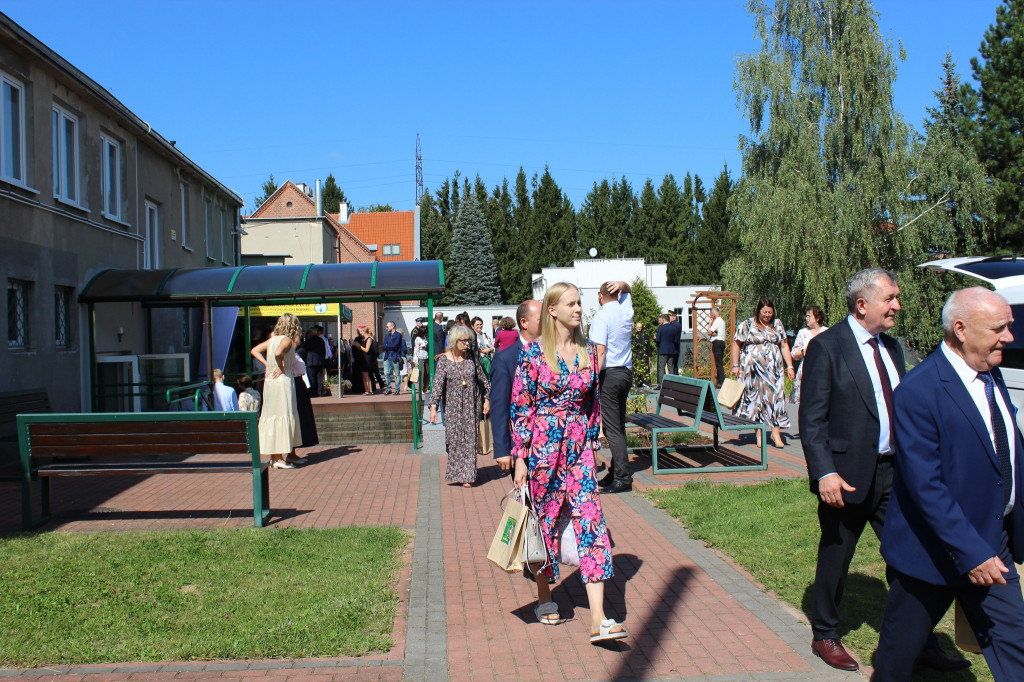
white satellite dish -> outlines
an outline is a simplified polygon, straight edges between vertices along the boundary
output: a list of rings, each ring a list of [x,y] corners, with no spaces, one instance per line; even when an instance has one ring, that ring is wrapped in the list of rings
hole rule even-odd
[[[597,249],[593,247],[589,249],[589,254],[591,258],[596,257],[597,253]]]

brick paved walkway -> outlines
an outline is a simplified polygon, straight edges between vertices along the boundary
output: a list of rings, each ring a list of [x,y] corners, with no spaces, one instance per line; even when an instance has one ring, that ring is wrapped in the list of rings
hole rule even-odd
[[[414,531],[411,563],[401,581],[403,601],[394,633],[396,645],[388,654],[354,659],[188,663],[112,663],[108,665],[0,671],[0,677],[71,680],[116,679],[406,680],[655,679],[742,680],[850,680],[852,675],[833,672],[810,654],[810,628],[708,549],[690,539],[678,524],[635,494],[602,497],[615,544],[616,577],[607,586],[606,611],[626,624],[631,638],[602,649],[588,643],[589,616],[584,588],[573,572],[566,572],[553,593],[563,615],[574,619],[557,627],[542,626],[533,618],[534,586],[519,575],[506,575],[484,559],[508,482],[487,459],[481,459],[481,482],[472,489],[444,485],[444,456],[410,452],[408,446],[370,446],[316,449],[307,468],[271,472],[272,526],[324,527],[354,524],[395,524]],[[55,483],[55,519],[46,530],[80,531],[236,527],[251,526],[251,491],[246,477],[228,475],[180,476],[116,479],[88,486]],[[16,532],[20,518],[19,487],[0,483],[0,533]]]

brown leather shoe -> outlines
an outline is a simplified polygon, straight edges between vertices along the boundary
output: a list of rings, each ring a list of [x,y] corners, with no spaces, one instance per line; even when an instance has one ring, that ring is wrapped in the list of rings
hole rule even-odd
[[[859,666],[857,662],[851,657],[838,639],[812,640],[812,649],[824,662],[833,667],[841,670],[854,671],[858,670]]]

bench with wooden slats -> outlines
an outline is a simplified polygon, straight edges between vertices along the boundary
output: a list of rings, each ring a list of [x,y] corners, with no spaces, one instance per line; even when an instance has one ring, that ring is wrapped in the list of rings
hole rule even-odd
[[[257,425],[258,415],[254,412],[169,412],[165,413],[129,413],[18,415],[17,420],[23,483],[23,527],[27,529],[46,521],[50,515],[51,494],[50,481],[54,477],[169,474],[251,473],[253,483],[254,525],[263,526],[269,516],[269,462],[261,462]],[[33,522],[31,499],[33,479],[40,479],[43,518]],[[230,455],[250,455],[244,459],[219,459]],[[217,456],[213,460],[195,459],[200,456]]]
[[[704,472],[708,467],[697,466],[681,468],[660,468],[658,461],[658,438],[661,434],[698,432],[701,423],[711,426],[713,433],[713,446],[680,446],[680,451],[719,449],[719,431],[761,431],[761,460],[759,464],[726,464],[716,465],[715,470],[746,471],[767,469],[767,426],[730,414],[723,414],[710,381],[674,375],[665,375],[660,389],[655,413],[636,413],[627,415],[626,423],[649,430],[652,435],[652,473],[689,473]],[[687,418],[691,423],[682,422],[662,415],[662,407],[674,408],[679,416]]]
[[[46,390],[42,388],[33,389],[0,393],[0,480],[20,480],[20,465],[16,419],[17,414],[30,413],[51,413],[50,402]]]

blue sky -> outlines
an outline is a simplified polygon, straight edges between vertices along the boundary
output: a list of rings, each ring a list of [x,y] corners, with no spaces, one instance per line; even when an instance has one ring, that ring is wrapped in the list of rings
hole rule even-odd
[[[3,12],[113,93],[132,110],[250,204],[267,176],[312,184],[332,173],[356,206],[387,202],[401,210],[414,207],[415,138],[421,134],[425,186],[431,190],[457,170],[473,178],[478,172],[490,188],[507,176],[511,182],[521,165],[529,176],[547,167],[578,207],[595,181],[624,175],[638,190],[645,179],[696,172],[709,186],[724,164],[738,174],[737,136],[746,132],[732,88],[735,58],[757,49],[745,2],[734,0],[542,2],[218,2],[21,0],[0,3]],[[965,80],[986,28],[994,21],[998,0],[875,0],[883,36],[907,49],[895,87],[897,107],[909,123],[919,127],[926,106],[932,105],[945,52],[951,49]]]

